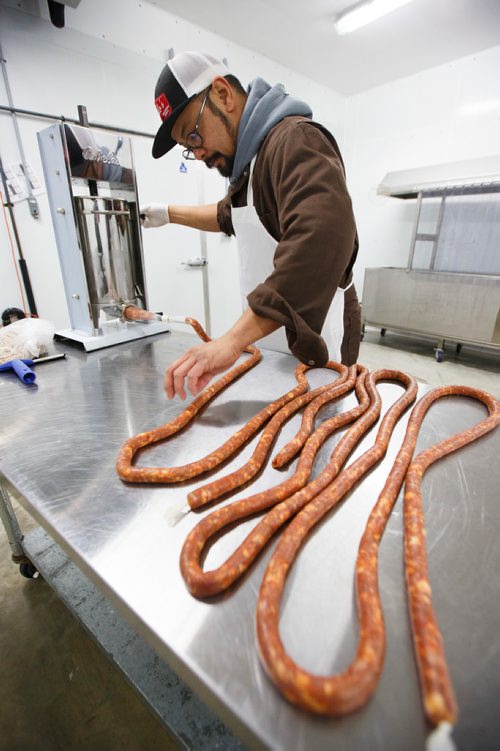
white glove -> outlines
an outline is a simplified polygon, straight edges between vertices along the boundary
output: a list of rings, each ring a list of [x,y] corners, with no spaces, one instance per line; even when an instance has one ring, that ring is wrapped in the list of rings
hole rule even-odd
[[[151,203],[140,207],[140,213],[141,225],[145,228],[159,227],[170,222],[168,210],[168,205],[156,203]]]

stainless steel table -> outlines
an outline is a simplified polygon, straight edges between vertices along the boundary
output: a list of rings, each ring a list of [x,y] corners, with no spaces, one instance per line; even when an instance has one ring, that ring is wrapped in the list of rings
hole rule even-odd
[[[87,354],[66,347],[67,359],[38,368],[38,387],[26,387],[11,373],[0,377],[1,467],[4,485],[16,487],[26,508],[131,625],[224,722],[251,748],[295,749],[422,750],[428,730],[422,711],[408,625],[402,564],[402,511],[400,498],[390,519],[381,548],[380,581],[387,627],[387,654],[378,692],[364,709],[342,720],[313,717],[289,705],[268,681],[257,656],[254,635],[254,614],[260,581],[272,547],[264,553],[244,580],[229,593],[208,603],[191,598],[179,573],[179,553],[187,533],[198,521],[201,514],[189,513],[173,526],[169,509],[181,506],[187,490],[207,480],[174,486],[125,485],[115,475],[115,458],[125,438],[172,419],[186,404],[166,401],[161,387],[164,367],[194,342],[189,334],[170,333]],[[423,484],[433,594],[461,713],[454,735],[459,749],[492,749],[498,744],[500,683],[500,557],[499,534],[500,430],[432,466]],[[386,459],[312,535],[291,575],[282,613],[282,636],[292,655],[305,667],[322,674],[344,669],[354,654],[357,630],[352,581],[357,544],[370,509],[375,502],[403,435],[407,415],[395,431]],[[148,450],[139,461],[146,464],[178,465],[207,454],[267,403],[294,385],[294,358],[267,351],[262,363],[208,406],[198,421],[174,439]],[[418,444],[420,449],[483,418],[482,406],[457,397],[440,401],[427,416]],[[246,522],[210,548],[206,563],[208,569],[222,561],[255,522]],[[237,498],[272,485],[287,475],[268,468]],[[394,384],[381,384],[385,410],[402,390]],[[354,405],[353,396],[324,410],[323,418]],[[298,427],[298,418],[293,419],[277,440],[277,451]],[[230,470],[240,466],[254,449],[254,440],[230,463]],[[314,473],[320,472],[337,438],[330,439],[318,459]],[[310,380],[313,386],[325,381],[326,371],[313,371]],[[372,430],[354,456],[369,448],[376,434]],[[228,466],[211,474],[213,479],[229,471]]]

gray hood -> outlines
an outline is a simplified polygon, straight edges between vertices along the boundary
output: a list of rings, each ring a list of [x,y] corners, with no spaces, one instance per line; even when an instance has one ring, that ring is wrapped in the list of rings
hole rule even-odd
[[[312,117],[312,111],[306,103],[287,94],[282,84],[277,84],[271,87],[263,78],[257,78],[248,86],[248,98],[239,125],[236,151],[232,175],[230,179],[231,184],[236,182],[246,166],[255,156],[266,136],[275,125],[286,117],[291,116],[297,116]]]

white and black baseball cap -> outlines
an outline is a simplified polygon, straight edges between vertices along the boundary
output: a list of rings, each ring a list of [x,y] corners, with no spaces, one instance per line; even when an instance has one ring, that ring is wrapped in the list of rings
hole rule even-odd
[[[161,73],[155,88],[155,105],[162,121],[154,141],[152,152],[153,158],[159,158],[173,148],[176,144],[171,135],[172,129],[178,117],[193,98],[210,85],[215,77],[228,75],[230,71],[225,64],[208,54],[191,51],[186,51],[178,54],[168,61]]]

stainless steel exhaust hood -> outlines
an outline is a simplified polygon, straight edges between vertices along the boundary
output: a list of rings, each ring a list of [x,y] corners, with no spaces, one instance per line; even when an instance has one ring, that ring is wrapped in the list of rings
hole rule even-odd
[[[403,199],[417,198],[420,193],[435,196],[456,193],[462,194],[488,192],[500,192],[500,155],[453,162],[406,170],[389,172],[384,177],[377,190],[377,194],[396,197]]]

